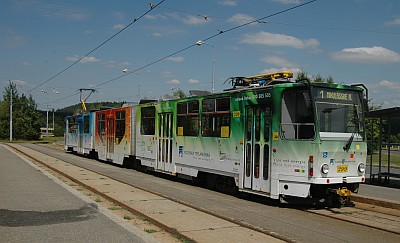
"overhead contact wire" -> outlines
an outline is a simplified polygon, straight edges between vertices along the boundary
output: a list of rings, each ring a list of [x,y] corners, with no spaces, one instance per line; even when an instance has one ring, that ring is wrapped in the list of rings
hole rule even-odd
[[[126,26],[117,32],[99,45],[74,62],[73,63],[54,75],[47,80],[40,84],[36,86],[27,92],[28,94],[33,91],[45,84],[49,82],[63,73],[78,63],[86,57],[100,48],[115,37],[128,28],[142,18],[152,11],[152,10],[156,8],[166,0],[162,0],[157,4],[152,4],[150,5],[150,9],[137,18],[136,18]]]
[[[248,22],[234,27],[226,30],[220,30],[218,33],[204,39],[201,41],[206,41],[214,38],[224,33],[226,33],[243,27],[254,23],[259,23],[268,18],[284,13],[309,4],[313,2],[316,2],[318,0],[312,0],[305,3],[286,9],[272,14],[258,19],[254,20]],[[150,66],[162,61],[170,57],[185,51],[197,45],[198,44],[193,44],[191,45],[186,47],[180,50],[168,55],[154,61],[150,63],[128,72],[124,74],[94,86],[96,88],[106,84],[114,81],[131,74]]]

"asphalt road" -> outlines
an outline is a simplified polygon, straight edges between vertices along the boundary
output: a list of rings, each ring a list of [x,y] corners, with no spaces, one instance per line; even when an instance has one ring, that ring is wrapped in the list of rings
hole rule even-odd
[[[123,226],[112,219],[111,215],[107,216],[94,204],[70,190],[66,185],[56,182],[36,169],[30,164],[10,152],[0,144],[0,242],[154,242],[154,239],[143,232],[130,226]]]
[[[28,145],[65,161],[68,161],[74,164],[103,173],[111,175],[123,181],[187,202],[228,217],[246,222],[301,242],[331,242],[335,241],[358,242],[378,242],[384,239],[387,242],[400,242],[400,236],[392,233],[382,231],[351,223],[329,218],[323,217],[306,212],[293,207],[283,207],[277,206],[275,201],[252,196],[246,199],[243,199],[194,186],[177,181],[170,180],[139,172],[118,167],[66,153],[62,151],[58,151],[36,145]]]

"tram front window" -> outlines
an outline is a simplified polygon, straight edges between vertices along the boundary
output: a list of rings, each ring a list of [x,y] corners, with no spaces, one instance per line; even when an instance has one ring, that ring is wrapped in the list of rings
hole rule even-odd
[[[345,134],[343,133],[352,134],[358,134],[362,139],[364,136],[364,131],[362,101],[359,93],[355,91],[342,90],[324,89],[318,88],[318,92],[315,98],[316,104],[317,118],[319,122],[319,128],[322,138],[330,135],[327,134]]]

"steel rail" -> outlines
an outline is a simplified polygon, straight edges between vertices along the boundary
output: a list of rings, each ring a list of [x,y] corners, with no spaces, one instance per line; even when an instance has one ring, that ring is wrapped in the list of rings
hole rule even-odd
[[[276,238],[288,242],[296,242],[296,240],[283,236],[275,232],[270,231],[253,225],[249,223],[221,215],[215,212],[212,212],[206,209],[186,202],[169,196],[164,194],[152,191],[146,188],[131,184],[122,180],[106,174],[89,169],[85,167],[73,164],[76,166],[98,174],[104,176],[108,177],[114,180],[129,186],[145,191],[164,198],[181,204],[202,212],[238,225],[247,228]],[[334,217],[330,215],[323,214],[318,212],[306,209],[298,209],[306,212],[321,216],[346,222],[351,223],[357,225],[361,225],[370,228],[386,232],[395,234],[400,235],[400,233],[389,229],[386,229],[364,223],[360,222],[355,222],[349,219]],[[30,147],[28,148],[55,158],[57,158],[53,155]],[[113,199],[109,199],[112,201],[117,201]],[[63,162],[69,163],[67,160]],[[123,203],[115,202],[117,203],[121,204]],[[107,194],[105,197],[108,198]]]

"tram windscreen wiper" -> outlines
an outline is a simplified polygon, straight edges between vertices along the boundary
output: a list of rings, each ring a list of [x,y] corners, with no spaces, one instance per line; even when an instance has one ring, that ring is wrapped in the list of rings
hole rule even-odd
[[[343,150],[348,151],[353,141],[355,135],[354,131],[344,147],[343,146]]]
[[[357,129],[356,131],[353,131],[351,136],[344,147],[343,146],[343,150],[348,151],[353,141],[354,137],[357,132],[358,134],[360,130],[359,125],[360,120],[358,116],[356,105],[354,105],[353,108],[354,124]]]

